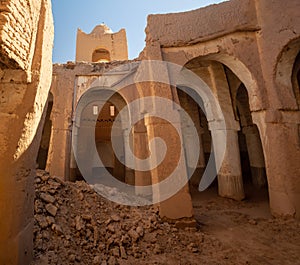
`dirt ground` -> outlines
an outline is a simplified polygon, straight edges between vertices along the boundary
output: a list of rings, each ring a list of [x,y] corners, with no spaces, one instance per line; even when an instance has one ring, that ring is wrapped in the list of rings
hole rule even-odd
[[[231,200],[218,197],[214,187],[202,193],[192,190],[195,215],[197,226],[193,228],[182,228],[180,222],[171,224],[161,220],[155,207],[131,207],[118,205],[103,198],[91,189],[89,185],[84,182],[71,183],[62,181],[57,178],[50,176],[45,172],[39,170],[35,181],[36,189],[34,239],[34,253],[35,257],[32,265],[61,264],[91,264],[108,265],[121,264],[128,265],[159,264],[163,265],[214,264],[300,264],[300,222],[293,219],[272,218],[269,211],[266,191],[256,191],[247,186],[247,199],[241,202]]]

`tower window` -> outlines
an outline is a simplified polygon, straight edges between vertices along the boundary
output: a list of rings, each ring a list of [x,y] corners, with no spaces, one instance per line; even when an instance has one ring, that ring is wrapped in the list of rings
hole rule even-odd
[[[110,62],[110,54],[108,50],[104,49],[100,48],[102,49],[97,49],[93,52],[92,57],[92,62]]]

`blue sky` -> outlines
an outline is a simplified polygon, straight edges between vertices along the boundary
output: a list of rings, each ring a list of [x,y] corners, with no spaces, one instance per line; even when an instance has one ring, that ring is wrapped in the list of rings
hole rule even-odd
[[[62,63],[75,60],[75,54],[76,36],[77,28],[81,28],[85,33],[90,33],[95,26],[103,22],[111,28],[115,33],[122,28],[126,29],[127,35],[129,54],[130,59],[136,58],[145,46],[145,35],[144,30],[146,26],[147,14],[167,13],[185,11],[199,8],[210,4],[222,2],[222,0],[126,0],[71,0],[52,0],[53,13],[55,26],[55,36],[53,56],[53,61]]]

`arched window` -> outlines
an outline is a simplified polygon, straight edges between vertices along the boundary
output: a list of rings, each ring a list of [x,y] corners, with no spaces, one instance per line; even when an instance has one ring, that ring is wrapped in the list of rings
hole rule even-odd
[[[93,52],[92,57],[92,62],[110,62],[110,55],[109,51],[105,49],[100,48],[98,49],[97,49]]]

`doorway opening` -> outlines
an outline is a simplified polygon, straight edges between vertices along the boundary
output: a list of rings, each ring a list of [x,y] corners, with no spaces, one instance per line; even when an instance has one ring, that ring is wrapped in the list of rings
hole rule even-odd
[[[47,166],[48,155],[50,142],[52,129],[52,125],[51,114],[53,106],[53,96],[51,92],[50,91],[48,98],[46,111],[46,115],[43,129],[42,134],[40,145],[37,158],[37,167],[38,169],[45,170]]]

